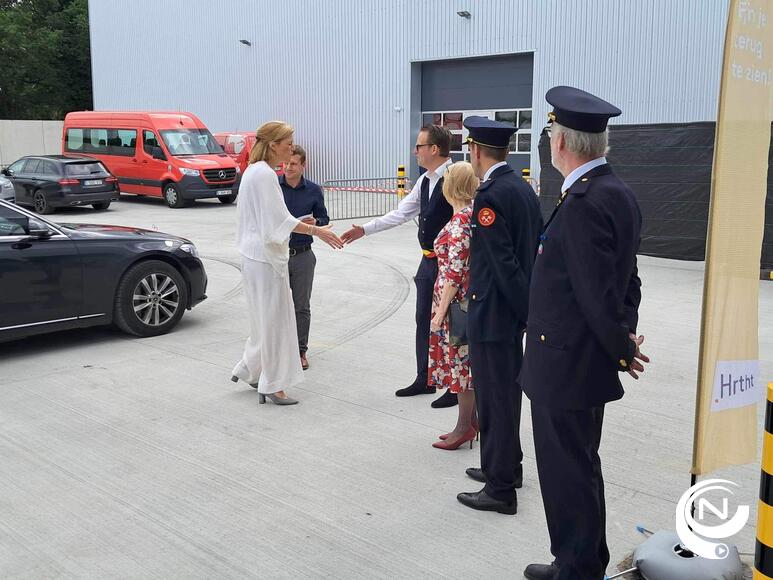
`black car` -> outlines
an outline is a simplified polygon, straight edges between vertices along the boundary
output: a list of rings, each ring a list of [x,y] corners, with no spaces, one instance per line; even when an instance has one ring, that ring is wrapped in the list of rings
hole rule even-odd
[[[112,200],[118,200],[120,193],[117,178],[112,175],[100,161],[85,157],[67,157],[59,155],[23,157],[1,172],[8,177],[14,185],[17,204],[32,206],[38,214],[49,214],[59,207],[91,205],[98,210],[108,209]]]
[[[45,220],[22,208],[0,200],[0,341],[46,332],[114,323],[124,332],[143,337],[167,333],[178,323],[185,309],[191,308],[206,298],[207,277],[195,246],[188,240],[163,233],[128,227],[85,224],[56,224]]]

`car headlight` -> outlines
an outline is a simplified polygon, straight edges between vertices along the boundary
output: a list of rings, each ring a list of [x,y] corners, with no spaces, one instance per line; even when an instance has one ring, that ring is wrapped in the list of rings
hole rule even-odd
[[[183,175],[194,176],[198,176],[200,175],[200,171],[195,169],[191,169],[183,167],[178,168]]]
[[[185,243],[181,245],[179,249],[186,252],[190,254],[194,257],[199,258],[199,253],[197,249],[194,244],[190,243]]]
[[[13,190],[13,184],[9,181],[2,183],[2,189],[5,190]]]
[[[237,165],[236,168],[236,173],[239,174],[241,173],[241,169],[239,165]]]

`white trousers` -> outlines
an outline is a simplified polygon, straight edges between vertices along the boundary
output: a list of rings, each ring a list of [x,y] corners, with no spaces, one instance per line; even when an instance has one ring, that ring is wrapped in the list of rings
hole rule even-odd
[[[247,300],[250,326],[250,335],[246,342],[244,354],[233,370],[233,375],[250,384],[258,383],[258,392],[265,394],[273,393],[296,386],[304,380],[300,359],[294,307],[286,264],[282,274],[278,273],[271,264],[256,261],[243,257],[242,277]]]

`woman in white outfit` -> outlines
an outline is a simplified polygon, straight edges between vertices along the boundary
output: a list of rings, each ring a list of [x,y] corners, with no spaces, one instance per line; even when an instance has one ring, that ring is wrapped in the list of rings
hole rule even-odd
[[[257,141],[250,153],[250,164],[243,174],[239,189],[237,213],[238,217],[237,244],[243,261],[242,275],[248,306],[250,333],[242,358],[233,370],[232,381],[243,380],[259,390],[259,403],[265,403],[267,398],[279,405],[290,405],[299,402],[286,396],[285,390],[303,382],[303,372],[297,352],[297,333],[293,301],[288,276],[289,242],[291,232],[317,236],[334,248],[340,248],[344,245],[328,226],[321,227],[301,222],[288,212],[274,167],[289,161],[293,151],[293,128],[282,122],[274,121],[262,125],[257,132]]]

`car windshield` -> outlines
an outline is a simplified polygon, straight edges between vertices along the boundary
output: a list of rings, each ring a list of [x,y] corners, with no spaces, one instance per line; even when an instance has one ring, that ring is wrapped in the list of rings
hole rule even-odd
[[[161,130],[160,134],[167,148],[172,155],[177,156],[209,154],[216,154],[223,153],[223,149],[217,142],[211,133],[206,129],[174,129],[172,130]]]
[[[96,174],[106,174],[108,173],[105,167],[100,162],[93,162],[87,163],[66,164],[66,175],[72,177],[77,177],[88,176]]]

